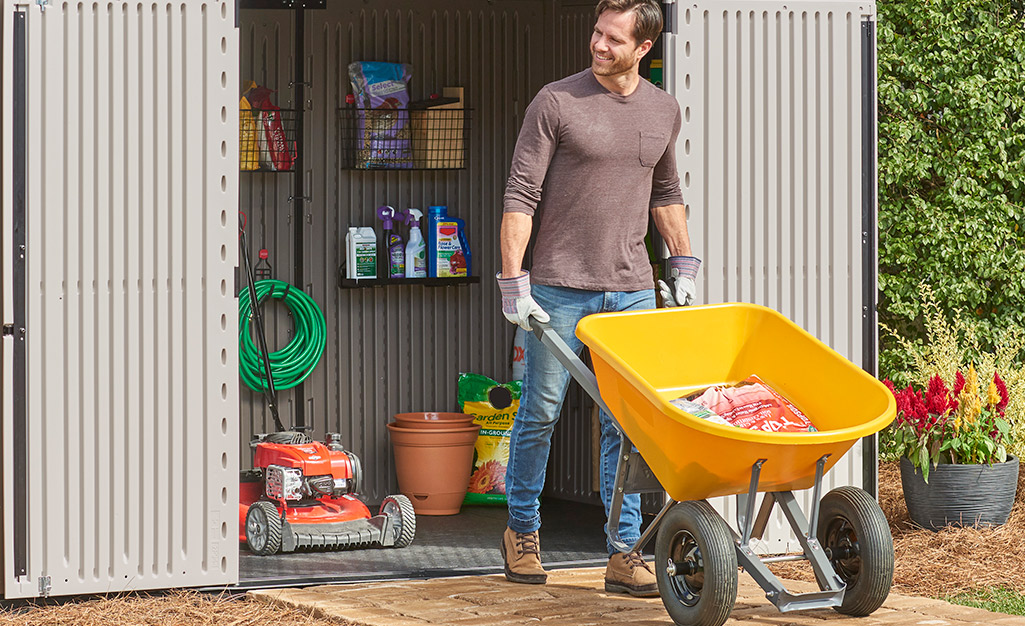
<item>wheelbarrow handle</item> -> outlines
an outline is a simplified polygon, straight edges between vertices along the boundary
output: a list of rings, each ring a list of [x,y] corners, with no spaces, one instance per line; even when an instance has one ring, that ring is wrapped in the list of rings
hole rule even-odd
[[[541,322],[531,316],[530,320],[532,331],[545,347],[550,350],[553,354],[597,405],[608,415],[613,415],[602,399],[600,393],[595,375],[547,322]]]

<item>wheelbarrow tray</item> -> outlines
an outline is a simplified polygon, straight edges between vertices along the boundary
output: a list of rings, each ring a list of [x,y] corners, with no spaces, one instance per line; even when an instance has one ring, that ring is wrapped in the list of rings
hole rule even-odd
[[[577,325],[576,334],[589,348],[600,394],[607,407],[672,499],[686,501],[748,492],[753,464],[764,458],[757,491],[794,491],[814,486],[817,460],[828,454],[825,471],[831,467],[861,438],[878,432],[895,418],[894,396],[877,380],[773,309],[753,304],[729,303],[645,311],[601,314],[586,317]],[[818,432],[774,433],[714,424],[684,411],[669,402],[713,385],[734,384],[754,374],[804,412]]]

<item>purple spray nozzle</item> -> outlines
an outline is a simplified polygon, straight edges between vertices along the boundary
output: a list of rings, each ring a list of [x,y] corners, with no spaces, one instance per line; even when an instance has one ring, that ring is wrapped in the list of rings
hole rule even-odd
[[[388,205],[383,205],[377,209],[377,215],[382,220],[384,230],[392,230],[392,222],[397,216],[396,210],[392,207]],[[401,215],[400,211],[399,215]]]

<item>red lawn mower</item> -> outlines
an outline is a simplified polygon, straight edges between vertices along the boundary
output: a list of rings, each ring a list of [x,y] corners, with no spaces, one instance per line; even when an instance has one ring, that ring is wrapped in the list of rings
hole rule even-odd
[[[405,547],[411,543],[415,534],[416,519],[412,504],[403,494],[385,497],[377,516],[372,516],[367,506],[356,497],[362,482],[361,464],[356,456],[342,447],[337,434],[329,433],[327,443],[312,441],[306,433],[286,431],[257,436],[252,444],[255,449],[254,469],[243,473],[240,489],[239,521],[240,525],[240,541],[245,541],[254,554],[263,555],[306,549],[338,549],[378,545],[384,547]]]
[[[259,303],[267,298],[282,298],[292,313],[297,325],[307,328],[315,321],[323,328],[323,314],[313,300],[291,285],[271,280],[255,281],[253,269],[247,252],[244,216],[240,216],[240,251],[246,271],[247,287],[240,295],[240,351],[249,350],[256,355],[242,371],[242,379],[252,389],[263,393],[278,432],[256,436],[250,445],[254,450],[254,469],[242,472],[240,485],[239,536],[257,556],[306,549],[338,549],[376,545],[387,547],[405,547],[411,543],[415,534],[416,519],[412,503],[403,495],[394,495],[384,498],[378,515],[372,516],[367,506],[355,496],[361,490],[362,474],[359,458],[344,449],[338,433],[328,433],[326,443],[314,442],[303,428],[284,429],[278,414],[273,363],[283,360],[282,354],[296,353],[291,343],[282,351],[268,353]],[[288,387],[297,384],[308,375],[323,351],[323,334],[311,351],[313,357],[307,370],[290,380]],[[254,323],[259,349],[252,345],[249,323]],[[266,263],[266,254],[261,250],[261,263]]]

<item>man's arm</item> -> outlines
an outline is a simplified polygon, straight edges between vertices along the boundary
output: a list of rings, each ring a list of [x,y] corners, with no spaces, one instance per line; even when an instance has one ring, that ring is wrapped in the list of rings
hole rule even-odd
[[[671,256],[693,256],[687,223],[687,214],[685,204],[673,204],[665,206],[656,207],[651,209],[653,219],[658,230],[669,249]]]
[[[522,273],[522,263],[532,230],[532,217],[526,213],[516,212],[508,212],[503,214],[500,233],[500,244],[502,260],[502,278],[510,278],[518,276]]]
[[[664,307],[685,306],[694,303],[696,296],[695,281],[701,261],[693,256],[686,219],[687,212],[684,204],[671,204],[652,208],[652,216],[658,229],[670,251],[668,280],[672,282],[671,286],[663,280],[658,281],[658,290],[662,296]]]

